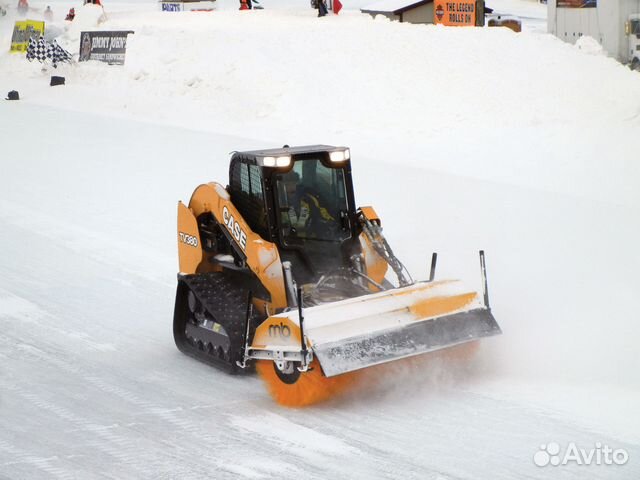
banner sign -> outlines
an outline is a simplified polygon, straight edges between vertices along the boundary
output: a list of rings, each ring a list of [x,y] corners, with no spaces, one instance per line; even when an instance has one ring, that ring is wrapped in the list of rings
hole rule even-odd
[[[185,5],[181,2],[172,2],[164,1],[161,3],[162,11],[171,12],[179,12],[184,10],[183,5]]]
[[[28,47],[30,37],[35,37],[37,38],[44,35],[45,27],[45,22],[41,21],[25,20],[27,21],[16,21],[14,27],[11,43],[10,52],[15,53],[22,52],[26,52]]]
[[[160,2],[162,11],[165,12],[200,11],[204,12],[213,10],[214,6],[214,0],[209,1],[205,0],[164,0]]]
[[[475,0],[436,0],[434,11],[434,23],[449,26],[475,26],[476,22],[476,5]]]
[[[597,0],[557,0],[556,6],[559,8],[597,8]]]
[[[132,31],[103,31],[101,32],[81,32],[79,62],[91,60],[101,61],[110,64],[123,65],[125,61],[127,35],[135,33]]]

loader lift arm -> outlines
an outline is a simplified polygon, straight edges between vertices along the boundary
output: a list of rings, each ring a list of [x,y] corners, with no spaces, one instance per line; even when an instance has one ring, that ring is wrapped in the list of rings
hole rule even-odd
[[[407,269],[395,255],[386,239],[382,233],[382,229],[380,221],[377,216],[370,218],[371,213],[374,210],[370,207],[365,207],[358,210],[358,220],[363,232],[369,242],[373,247],[378,255],[392,268],[398,279],[399,285],[403,287],[414,283]]]

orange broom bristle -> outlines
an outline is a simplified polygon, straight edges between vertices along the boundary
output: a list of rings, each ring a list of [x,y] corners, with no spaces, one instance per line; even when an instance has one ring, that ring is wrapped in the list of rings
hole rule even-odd
[[[292,384],[286,384],[278,376],[275,371],[274,363],[270,361],[257,361],[256,370],[266,385],[271,395],[279,405],[289,407],[303,407],[325,401],[333,397],[346,392],[356,386],[360,387],[366,390],[374,387],[387,376],[393,376],[398,372],[398,368],[422,369],[435,360],[442,360],[456,364],[466,364],[478,351],[479,342],[473,341],[449,348],[386,364],[378,365],[333,377],[325,377],[317,361],[313,361],[309,370],[302,373],[296,382]]]
[[[317,362],[312,362],[310,370],[302,373],[295,383],[289,384],[282,382],[275,372],[273,361],[258,361],[255,368],[265,383],[272,397],[281,405],[289,407],[302,407],[324,401],[346,390],[354,381],[355,374],[350,373],[328,378],[324,376]]]

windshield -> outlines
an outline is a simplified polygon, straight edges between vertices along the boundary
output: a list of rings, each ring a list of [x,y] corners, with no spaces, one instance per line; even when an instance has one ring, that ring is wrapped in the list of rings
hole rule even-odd
[[[278,198],[282,236],[286,244],[299,244],[301,240],[309,239],[334,242],[343,240],[349,237],[350,233],[346,216],[348,211],[344,175],[343,170],[339,168],[330,168],[323,165],[320,159],[306,159],[296,161],[292,170],[285,174],[280,174],[276,176]]]

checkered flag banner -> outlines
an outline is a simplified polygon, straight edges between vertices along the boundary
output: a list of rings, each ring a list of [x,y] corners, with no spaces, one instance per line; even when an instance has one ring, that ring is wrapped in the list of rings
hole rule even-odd
[[[72,62],[72,55],[68,52],[59,46],[54,39],[50,44],[41,36],[35,40],[34,36],[30,38],[26,56],[26,58],[30,61],[35,59],[42,63],[48,60],[52,63],[53,67],[57,69],[57,64],[63,62]]]

